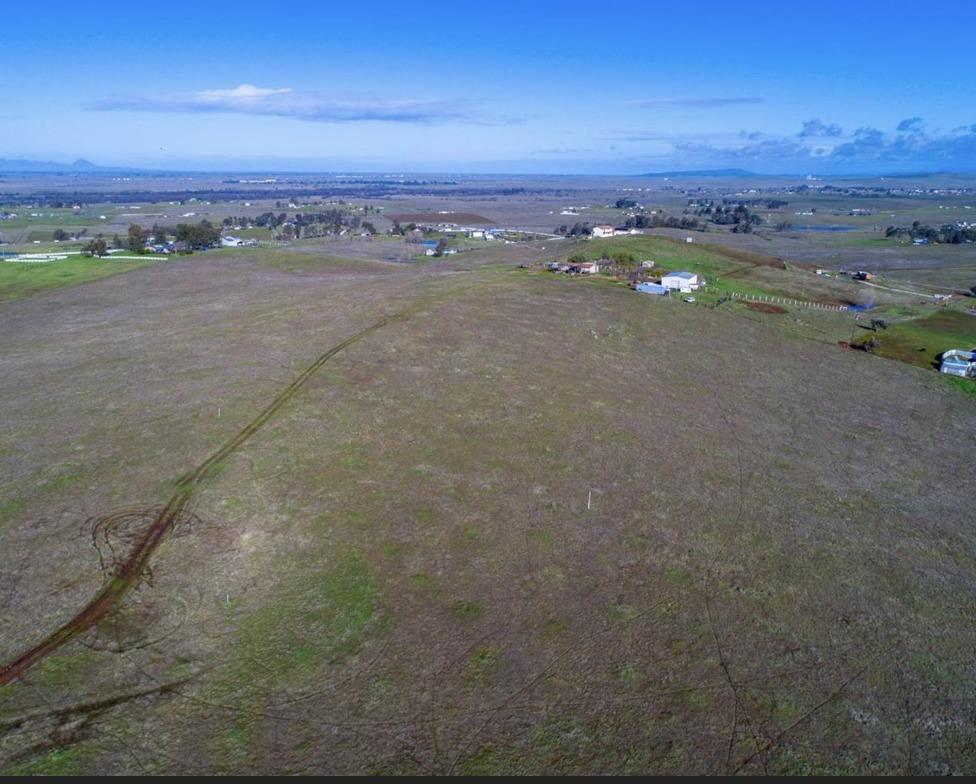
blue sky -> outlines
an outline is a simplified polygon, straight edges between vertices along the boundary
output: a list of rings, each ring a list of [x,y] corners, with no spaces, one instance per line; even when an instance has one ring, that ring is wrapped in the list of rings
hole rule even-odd
[[[862,0],[856,3],[664,2],[626,4],[502,2],[232,3],[169,1],[161,4],[51,2],[41,12],[21,3],[2,12],[0,115],[0,156],[62,161],[82,157],[104,165],[207,169],[449,172],[630,173],[676,169],[739,167],[766,173],[853,173],[976,169],[976,51],[964,38],[976,28],[976,3],[945,0],[926,5]]]

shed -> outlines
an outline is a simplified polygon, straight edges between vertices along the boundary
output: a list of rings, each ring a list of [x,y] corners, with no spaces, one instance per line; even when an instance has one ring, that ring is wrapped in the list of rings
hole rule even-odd
[[[596,275],[600,270],[600,265],[594,261],[583,261],[578,264],[574,264],[570,266],[570,272],[575,272],[581,275]]]
[[[635,291],[642,293],[652,294],[662,296],[667,296],[670,290],[666,287],[662,285],[648,282],[637,283]]]
[[[976,350],[972,351],[968,351],[956,349],[945,351],[941,356],[940,373],[963,377],[976,378]]]

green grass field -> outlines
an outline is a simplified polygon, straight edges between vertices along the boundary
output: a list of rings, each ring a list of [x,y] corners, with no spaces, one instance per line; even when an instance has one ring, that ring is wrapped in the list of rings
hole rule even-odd
[[[120,274],[155,262],[125,261],[115,261],[79,256],[71,256],[66,260],[42,263],[0,262],[0,302],[24,298],[51,290],[73,286]]]
[[[848,280],[818,277],[805,270],[786,267],[782,261],[762,254],[709,244],[707,235],[694,233],[694,243],[656,236],[636,236],[604,238],[574,243],[563,252],[563,257],[581,254],[590,259],[609,258],[615,253],[629,253],[640,260],[653,259],[656,266],[648,273],[652,278],[671,271],[686,270],[704,275],[708,285],[703,295],[706,299],[735,292],[741,295],[782,297],[835,303],[859,301],[862,291]],[[882,301],[888,295],[881,294]]]
[[[880,347],[875,350],[877,354],[921,367],[930,368],[937,366],[937,356],[948,349],[957,348],[967,350],[976,348],[976,317],[957,310],[942,310],[920,318],[900,321],[883,330],[870,334],[880,341]]]

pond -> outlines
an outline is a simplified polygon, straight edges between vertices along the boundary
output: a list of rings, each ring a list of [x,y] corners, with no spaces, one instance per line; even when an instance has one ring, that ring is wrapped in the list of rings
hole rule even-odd
[[[811,231],[837,232],[850,231],[856,230],[858,228],[853,226],[824,224],[822,225],[791,225],[790,230]]]

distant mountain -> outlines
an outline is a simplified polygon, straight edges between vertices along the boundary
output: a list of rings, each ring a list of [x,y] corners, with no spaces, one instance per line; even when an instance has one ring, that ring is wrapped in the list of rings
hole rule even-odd
[[[15,173],[52,173],[75,172],[92,172],[110,170],[105,167],[100,167],[85,159],[78,159],[71,163],[62,163],[46,161],[39,161],[20,159],[10,159],[0,158],[0,171]]]
[[[727,169],[701,170],[671,171],[647,173],[638,176],[651,177],[666,177],[670,178],[689,177],[752,177],[759,176],[752,172],[746,170],[735,168]]]

